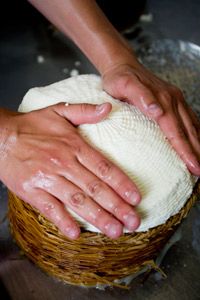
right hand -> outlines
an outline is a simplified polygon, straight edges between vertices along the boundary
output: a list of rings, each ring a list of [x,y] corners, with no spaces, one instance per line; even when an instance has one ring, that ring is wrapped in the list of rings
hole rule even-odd
[[[24,114],[2,110],[0,118],[0,125],[3,130],[0,140],[0,178],[8,188],[23,200],[39,210],[46,218],[53,222],[64,235],[71,239],[79,238],[80,230],[78,224],[64,207],[66,206],[111,238],[117,238],[122,234],[124,225],[131,233],[139,226],[140,220],[133,206],[138,204],[140,200],[139,192],[133,182],[117,167],[97,151],[86,143],[79,134],[75,126],[84,123],[97,123],[107,116],[112,106],[108,103],[101,105],[77,104],[66,106],[63,102],[44,109],[34,111]]]

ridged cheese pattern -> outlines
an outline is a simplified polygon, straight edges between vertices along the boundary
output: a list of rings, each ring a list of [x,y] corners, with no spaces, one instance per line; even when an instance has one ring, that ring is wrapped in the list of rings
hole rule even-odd
[[[185,165],[171,146],[155,122],[149,119],[145,116],[135,107],[115,99],[103,91],[101,79],[95,75],[80,75],[43,87],[38,87],[30,89],[25,96],[19,108],[20,112],[28,112],[32,110],[40,109],[60,102],[101,104],[109,101],[112,105],[112,111],[106,119],[96,124],[85,124],[78,127],[79,132],[88,143],[100,151],[106,157],[122,169],[135,183],[138,187],[142,195],[142,201],[136,208],[140,215],[142,220],[137,232],[146,231],[151,228],[159,225],[165,223],[168,218],[178,213],[192,193],[193,187],[195,183],[195,178],[190,174]],[[98,229],[86,222],[75,214],[71,212],[77,219],[83,223],[85,228],[90,231],[98,232]]]

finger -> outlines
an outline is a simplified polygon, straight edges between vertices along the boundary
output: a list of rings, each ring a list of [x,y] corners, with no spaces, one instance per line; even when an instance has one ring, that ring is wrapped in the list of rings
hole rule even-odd
[[[45,190],[47,192],[58,199],[74,212],[88,222],[93,225],[106,235],[111,238],[118,238],[122,233],[123,225],[118,221],[111,215],[102,208],[94,201],[76,186],[60,176],[52,181],[52,184],[49,184],[43,187]],[[49,207],[50,215],[53,214],[53,220],[55,220],[55,215],[57,215],[53,208]],[[45,211],[45,206],[44,207],[44,213]],[[48,205],[47,208],[48,211]]]
[[[187,166],[188,168],[191,172],[192,173],[196,175],[200,175],[200,166],[195,154],[189,141],[184,131],[184,128],[179,116],[171,109],[169,107],[168,109],[164,116],[159,119],[158,123],[161,129],[173,147]]]
[[[191,116],[190,111],[180,102],[178,106],[178,108],[181,118],[187,132],[187,134],[194,150],[196,154],[196,155],[200,160],[200,139],[199,132],[198,132],[200,127],[199,124],[196,124],[196,119],[193,118],[193,116]]]
[[[70,172],[64,171],[63,176],[72,182],[82,190],[93,199],[102,207],[113,215],[122,223],[123,223],[128,230],[133,231],[137,229],[140,223],[140,219],[135,211],[132,206],[127,203],[120,197],[110,187],[88,170],[79,163],[77,163]]]
[[[123,91],[123,95],[122,95],[126,100],[129,103],[134,105],[147,116],[151,118],[156,120],[158,118],[164,113],[162,105],[160,104],[152,92],[147,88],[136,78],[132,77],[128,77],[124,84],[123,88],[121,90]]]
[[[186,105],[186,108],[189,113],[191,118],[192,118],[193,123],[195,126],[196,127],[198,136],[200,137],[200,121],[195,113],[190,106]]]
[[[186,102],[184,102],[184,106],[186,111],[189,113],[190,117],[192,120],[193,124],[195,127],[196,128],[198,137],[200,138],[200,121],[197,115],[196,114],[189,105],[188,106]]]
[[[48,193],[40,189],[39,188],[37,192],[34,196],[34,200],[28,202],[36,208],[50,221],[55,224],[62,233],[66,236],[71,239],[75,239],[79,238],[80,230],[76,222],[66,210],[63,204],[61,203],[54,197]]]
[[[137,205],[141,200],[141,196],[139,191],[136,186],[133,182],[127,175],[111,162],[107,159],[99,152],[94,149],[82,140],[82,144],[78,151],[75,152],[76,157],[79,162],[86,168],[100,179],[108,185],[119,195],[127,202],[133,205]]]
[[[53,107],[54,111],[75,125],[78,125],[86,123],[93,124],[91,123],[96,123],[101,121],[108,115],[112,108],[111,104],[109,103],[104,103],[100,105],[85,104],[68,104],[60,103],[54,106]]]

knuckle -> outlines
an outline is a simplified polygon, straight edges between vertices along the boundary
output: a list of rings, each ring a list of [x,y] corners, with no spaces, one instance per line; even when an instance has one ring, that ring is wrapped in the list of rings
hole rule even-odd
[[[101,160],[98,164],[97,168],[98,170],[99,175],[104,178],[108,177],[111,171],[112,166],[111,165],[108,161],[104,160]]]
[[[38,171],[34,177],[32,179],[33,186],[35,186],[35,187],[43,189],[48,190],[52,187],[54,180],[53,176],[45,174],[45,172],[39,171]]]
[[[97,196],[98,195],[102,192],[103,188],[103,184],[99,181],[92,181],[94,182],[90,182],[88,185],[88,189],[89,193],[93,196]]]
[[[70,129],[70,130],[65,137],[63,135],[63,138],[67,145],[68,143],[68,145],[71,144],[78,142],[80,139],[80,137],[76,129],[74,128],[72,129]]]
[[[123,88],[127,88],[127,86],[129,86],[131,82],[131,78],[130,78],[129,74],[126,74],[126,76],[125,74],[119,82],[119,84],[121,84]]]
[[[61,147],[66,151],[67,149],[68,156],[75,156],[75,154],[78,154],[82,152],[82,147],[83,147],[79,137],[79,140],[70,135],[66,138],[63,138],[63,144],[60,144],[60,149],[58,144],[56,153],[62,152],[60,151]]]
[[[70,200],[70,204],[74,207],[79,208],[84,206],[86,200],[86,196],[85,194],[81,192],[78,192],[76,193],[72,195],[71,194]]]
[[[24,180],[23,184],[22,185],[23,191],[26,192],[30,191],[31,190],[35,190],[33,189],[38,188],[44,189],[46,190],[51,188],[53,184],[54,179],[53,178],[51,175],[46,175],[44,171],[38,170],[40,171],[33,172],[35,173],[28,178],[29,179]]]
[[[79,143],[77,143],[71,146],[71,147],[74,153],[77,155],[82,153],[82,145]]]
[[[65,151],[62,152],[64,153],[59,153],[59,156],[55,155],[51,155],[47,161],[47,167],[49,163],[50,164],[49,169],[51,166],[51,173],[53,170],[54,174],[56,170],[66,173],[70,173],[73,171],[76,164],[76,160],[75,157],[71,151],[70,152],[68,148],[67,154],[67,156]]]
[[[71,135],[68,138],[68,142],[67,142],[71,149],[73,153],[78,154],[80,154],[82,151],[83,146],[81,142],[80,136],[77,134],[75,133]]]
[[[128,72],[122,76],[119,77],[117,84],[118,92],[120,92],[125,91],[132,83],[133,85],[133,81],[137,78],[134,75],[134,74]]]

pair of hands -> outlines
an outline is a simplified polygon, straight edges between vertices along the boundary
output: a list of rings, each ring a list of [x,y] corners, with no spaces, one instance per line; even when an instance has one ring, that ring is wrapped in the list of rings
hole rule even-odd
[[[3,131],[1,139],[1,179],[14,193],[37,209],[57,226],[61,232],[69,238],[76,239],[80,233],[79,226],[66,210],[65,205],[111,238],[117,238],[122,234],[124,226],[130,231],[137,229],[140,223],[140,219],[133,207],[141,201],[141,196],[136,186],[123,172],[85,142],[79,135],[76,128],[78,124],[99,122],[107,116],[111,109],[111,104],[96,106],[85,104],[66,106],[62,103],[44,109],[24,114],[14,113],[6,111],[2,112]],[[186,164],[191,173],[200,176],[200,131],[199,120],[187,105],[179,89],[161,80],[138,63],[133,65],[118,65],[107,71],[102,77],[105,90],[114,97],[135,105],[145,114],[156,121],[174,148]]]

